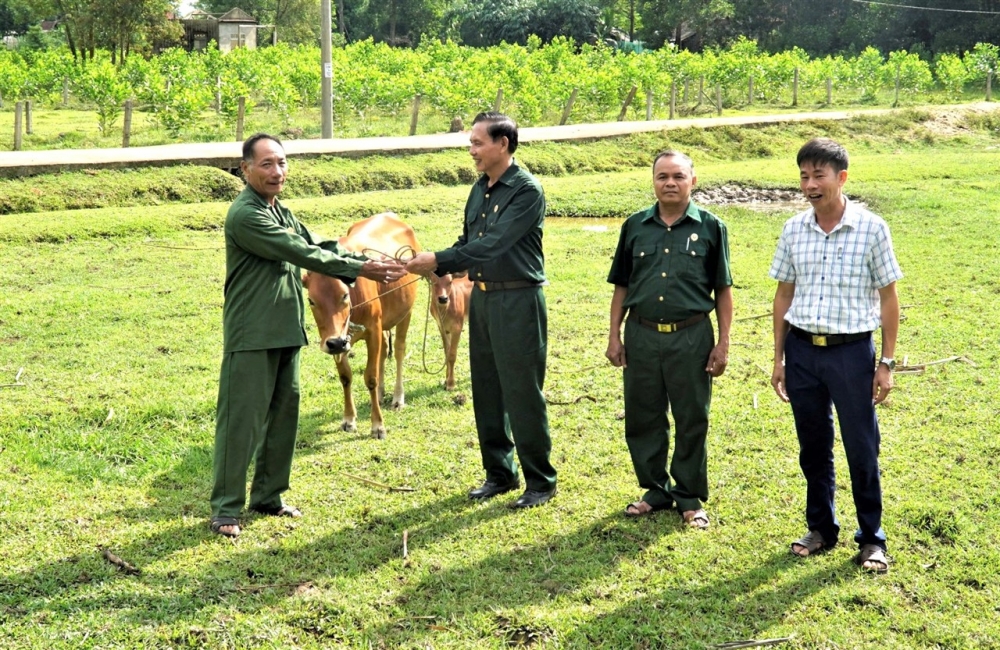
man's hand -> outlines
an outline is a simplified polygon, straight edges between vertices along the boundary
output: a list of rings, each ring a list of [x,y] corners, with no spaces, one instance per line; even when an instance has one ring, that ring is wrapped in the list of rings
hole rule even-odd
[[[886,365],[880,363],[876,370],[874,379],[872,396],[874,404],[878,404],[884,401],[892,389],[894,384],[892,373]]]
[[[728,347],[718,343],[713,349],[711,353],[705,370],[713,377],[720,377],[724,372],[728,363]]]
[[[380,282],[384,282],[388,283],[397,281],[406,275],[406,269],[401,263],[395,260],[377,261],[379,260],[367,260],[362,267],[358,276]]]
[[[605,355],[609,360],[613,366],[623,368],[627,366],[625,349],[619,337],[614,337],[609,339],[609,343]]]
[[[421,252],[416,255],[406,263],[406,271],[418,275],[426,276],[437,269],[436,255],[431,252]]]
[[[775,362],[771,379],[771,384],[777,395],[783,402],[788,403],[789,399],[786,388],[785,381],[785,368],[783,362],[779,360]]]

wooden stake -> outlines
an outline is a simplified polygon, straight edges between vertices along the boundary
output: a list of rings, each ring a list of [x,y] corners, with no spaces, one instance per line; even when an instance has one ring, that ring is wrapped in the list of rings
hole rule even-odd
[[[634,98],[637,91],[637,86],[633,85],[625,99],[621,108],[618,118],[618,122],[624,121],[627,111],[630,105]]]
[[[245,114],[245,102],[246,98],[243,96],[238,97],[238,109],[236,129],[236,139],[239,143],[243,141],[244,124]]]
[[[122,147],[127,149],[130,145],[130,139],[132,120],[133,101],[130,99],[125,102],[124,108],[123,129],[123,136]]]
[[[14,151],[20,151],[22,148],[22,126],[23,102],[17,102],[15,105],[14,141]]]
[[[418,93],[414,96],[412,110],[409,133],[410,137],[416,135],[421,99],[422,95]]]
[[[501,107],[503,99],[503,91],[502,87],[498,88],[494,105],[493,110],[496,112],[500,112]]]
[[[574,88],[563,110],[559,124],[564,126],[567,121],[578,94],[578,88]]]

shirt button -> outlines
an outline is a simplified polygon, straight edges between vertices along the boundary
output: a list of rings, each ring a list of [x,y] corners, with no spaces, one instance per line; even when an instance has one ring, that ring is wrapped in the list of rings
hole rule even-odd
[[[477,272],[477,277],[481,277],[482,273],[481,272]]]
[[[661,275],[662,277],[666,277],[667,275],[664,271]]]
[[[644,252],[640,252],[640,257],[644,257]]]
[[[696,256],[696,252],[695,251],[691,251],[691,255],[694,256]]]
[[[659,299],[660,302],[664,301],[664,297],[662,296],[660,296]]]
[[[483,232],[480,231],[478,234],[480,238],[481,237],[483,236]]]
[[[487,198],[487,200],[490,196],[490,195],[488,192],[486,195],[485,193],[485,198]]]
[[[668,254],[669,253],[669,249],[667,248],[665,248],[664,251],[665,254]]]
[[[671,230],[671,227],[668,226],[667,228],[668,232],[671,232],[672,228]]]
[[[486,213],[482,213],[481,216],[481,217],[485,218],[486,217]]]

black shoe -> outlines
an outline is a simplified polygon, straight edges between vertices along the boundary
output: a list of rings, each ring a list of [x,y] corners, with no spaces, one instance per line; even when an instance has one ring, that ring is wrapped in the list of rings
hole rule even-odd
[[[485,500],[501,494],[509,492],[520,487],[519,480],[515,478],[511,483],[502,484],[491,479],[487,479],[481,487],[471,490],[468,494],[469,498],[475,500]]]
[[[513,508],[530,508],[544,504],[550,500],[556,493],[556,488],[554,487],[548,491],[541,491],[529,489],[510,506]]]

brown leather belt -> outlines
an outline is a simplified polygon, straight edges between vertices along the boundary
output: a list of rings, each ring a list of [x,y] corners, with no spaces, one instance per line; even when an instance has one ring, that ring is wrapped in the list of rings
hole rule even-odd
[[[814,334],[791,325],[790,332],[800,339],[808,342],[815,346],[822,347],[826,347],[838,345],[871,338],[873,332],[866,332],[847,334]]]
[[[492,291],[518,289],[541,286],[543,286],[548,283],[543,282],[524,280],[517,280],[513,281],[500,282],[478,281],[473,282],[477,288],[482,291]]]
[[[685,320],[671,323],[661,323],[636,316],[630,316],[631,319],[644,327],[658,331],[662,333],[672,333],[698,323],[707,318],[707,314],[701,313]]]

